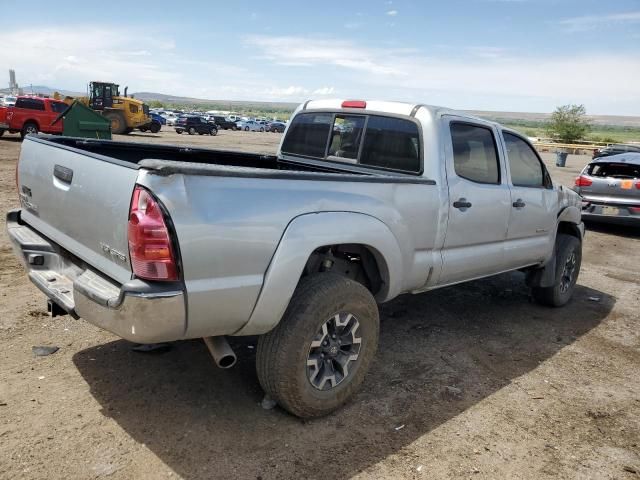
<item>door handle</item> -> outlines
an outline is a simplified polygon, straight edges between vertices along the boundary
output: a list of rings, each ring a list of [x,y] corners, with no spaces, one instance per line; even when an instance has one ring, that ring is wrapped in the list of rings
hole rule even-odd
[[[521,199],[517,199],[516,201],[512,203],[512,206],[515,208],[520,209],[525,207],[526,206],[525,202]]]
[[[467,209],[472,207],[472,203],[468,201],[464,198],[460,198],[459,200],[453,202],[453,207],[462,210],[460,211],[464,211]]]

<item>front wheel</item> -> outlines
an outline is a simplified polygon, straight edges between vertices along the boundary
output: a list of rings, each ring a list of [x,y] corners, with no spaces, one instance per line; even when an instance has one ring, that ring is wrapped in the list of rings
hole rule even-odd
[[[320,273],[303,278],[299,284],[280,323],[272,330],[259,338],[257,354],[257,374],[263,389],[282,407],[294,415],[303,418],[319,417],[334,411],[347,401],[361,386],[377,349],[379,330],[379,317],[377,305],[372,295],[363,285],[352,280],[332,273]]]
[[[212,136],[216,136],[218,132],[218,130],[214,128],[212,130],[211,128],[210,135]]]
[[[557,237],[555,249],[556,261],[555,280],[553,285],[549,287],[532,287],[532,294],[535,300],[541,304],[553,307],[562,307],[571,299],[580,270],[581,263],[582,247],[580,240],[573,236],[559,233]]]
[[[196,133],[196,129],[194,127],[190,127],[188,130],[188,134],[191,135],[195,135]]]
[[[249,131],[250,129],[248,126],[244,128],[245,131]]]

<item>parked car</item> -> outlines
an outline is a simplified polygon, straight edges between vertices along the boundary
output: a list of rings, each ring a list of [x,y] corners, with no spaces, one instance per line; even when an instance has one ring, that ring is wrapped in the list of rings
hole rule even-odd
[[[18,96],[15,105],[11,107],[0,107],[0,137],[7,131],[10,133],[20,133],[23,138],[29,134],[36,134],[40,132],[52,134],[58,134],[62,133],[63,127],[63,122],[58,122],[52,124],[59,114],[63,112],[67,109],[68,105],[61,101],[48,98],[44,98],[27,96]]]
[[[270,122],[269,126],[267,131],[272,132],[283,133],[286,127],[286,124],[281,122]]]
[[[640,145],[624,144],[613,144],[601,149],[594,151],[593,158],[597,158],[620,154],[621,153],[631,152],[640,153]]]
[[[246,121],[242,121],[236,122],[237,128],[241,130],[248,131],[258,131],[263,132],[265,131],[264,126],[254,120],[244,120]]]
[[[229,120],[222,116],[211,116],[209,120],[214,122],[219,129],[227,130],[229,129],[234,130],[238,129],[236,122]]]
[[[588,220],[613,223],[640,225],[640,153],[631,152],[596,158],[585,167],[575,181],[575,191],[582,196],[582,217]]]
[[[153,133],[158,133],[161,129],[162,125],[166,125],[167,121],[165,118],[158,114],[150,112],[149,116],[151,117],[151,121],[147,124],[138,128],[143,132],[150,131]]]
[[[162,116],[166,119],[166,125],[169,126],[174,126],[176,121],[180,116],[181,115],[174,112],[163,112]]]
[[[5,106],[9,107],[11,106],[15,106],[15,105],[17,98],[18,97],[10,95],[6,95],[1,98],[0,99],[0,106]]]
[[[217,135],[218,131],[216,125],[208,122],[201,117],[197,116],[188,116],[186,117],[182,117],[177,120],[175,124],[175,131],[179,134],[186,132],[190,135],[193,135],[197,133],[201,135],[208,134],[213,136]]]
[[[580,269],[584,225],[580,217],[580,198],[575,192],[553,183],[537,152],[523,135],[494,123],[451,110],[410,103],[324,100],[307,102],[296,110],[276,155],[93,140],[26,137],[16,170],[22,208],[7,213],[7,234],[32,281],[50,300],[51,314],[70,313],[138,344],[203,337],[218,366],[231,367],[236,358],[224,335],[259,335],[256,358],[258,379],[266,393],[289,412],[301,417],[315,417],[334,411],[361,387],[377,349],[379,330],[378,305],[405,293],[417,293],[513,270],[523,271],[536,301],[555,308],[566,304],[571,298]],[[335,122],[350,124],[350,133],[332,132]]]

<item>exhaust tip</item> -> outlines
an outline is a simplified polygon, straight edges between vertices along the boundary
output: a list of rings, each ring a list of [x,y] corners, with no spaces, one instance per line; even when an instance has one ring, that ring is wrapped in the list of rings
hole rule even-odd
[[[230,368],[234,366],[237,360],[236,356],[234,355],[225,355],[218,359],[217,362],[218,367],[224,369]]]

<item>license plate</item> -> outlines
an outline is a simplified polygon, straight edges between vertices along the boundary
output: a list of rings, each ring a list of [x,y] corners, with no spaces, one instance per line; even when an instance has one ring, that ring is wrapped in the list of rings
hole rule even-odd
[[[619,215],[620,211],[620,209],[616,207],[612,207],[604,206],[602,208],[602,214],[605,215]]]

